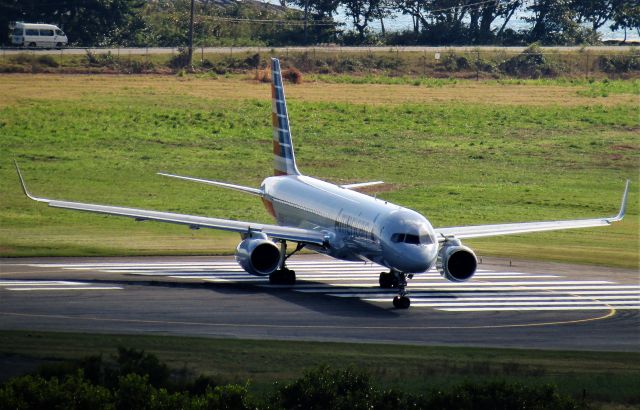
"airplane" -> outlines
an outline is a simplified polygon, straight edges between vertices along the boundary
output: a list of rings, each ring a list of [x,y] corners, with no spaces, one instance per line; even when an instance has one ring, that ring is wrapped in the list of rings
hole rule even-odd
[[[407,309],[411,305],[407,290],[407,279],[436,267],[442,276],[452,282],[468,281],[476,271],[478,262],[474,251],[461,243],[462,239],[588,227],[607,226],[624,218],[629,188],[629,179],[626,183],[619,212],[616,216],[591,219],[567,220],[434,228],[426,217],[415,211],[357,191],[357,189],[384,183],[379,181],[337,185],[301,174],[297,167],[292,140],[279,60],[274,57],[271,61],[272,121],[273,131],[274,175],[266,178],[258,188],[166,173],[160,175],[235,190],[260,197],[269,214],[275,218],[276,224],[266,224],[113,206],[73,202],[37,197],[30,193],[17,163],[15,165],[24,194],[32,200],[46,203],[52,207],[129,217],[139,221],[149,220],[186,225],[192,229],[209,228],[240,233],[241,240],[235,252],[236,262],[249,274],[268,277],[271,284],[294,285],[296,280],[295,272],[287,268],[286,262],[290,257],[304,248],[342,260],[374,262],[390,270],[379,275],[379,287],[398,289],[392,303],[396,309]],[[287,242],[296,243],[295,250],[287,254]]]

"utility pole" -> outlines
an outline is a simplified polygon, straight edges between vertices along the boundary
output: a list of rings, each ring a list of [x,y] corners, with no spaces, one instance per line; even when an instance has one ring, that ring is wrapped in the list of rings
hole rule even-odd
[[[188,68],[192,67],[193,45],[193,36],[194,14],[194,6],[195,0],[191,0],[190,14],[189,35],[188,59]]]

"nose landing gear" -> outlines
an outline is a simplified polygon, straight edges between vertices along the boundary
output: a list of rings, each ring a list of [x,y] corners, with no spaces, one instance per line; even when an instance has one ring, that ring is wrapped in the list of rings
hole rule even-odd
[[[407,281],[407,274],[393,270],[389,272],[383,272],[380,274],[379,281],[380,287],[385,289],[396,288],[398,289],[398,295],[394,297],[393,302],[394,307],[398,309],[406,309],[410,307],[410,299],[407,295],[406,289]],[[413,277],[409,274],[409,278]]]

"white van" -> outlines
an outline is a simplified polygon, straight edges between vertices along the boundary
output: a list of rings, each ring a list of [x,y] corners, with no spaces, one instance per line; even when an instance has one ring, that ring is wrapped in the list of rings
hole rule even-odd
[[[61,29],[54,25],[16,22],[11,37],[13,45],[33,48],[37,47],[52,48],[62,48],[68,44],[68,40],[66,35]]]

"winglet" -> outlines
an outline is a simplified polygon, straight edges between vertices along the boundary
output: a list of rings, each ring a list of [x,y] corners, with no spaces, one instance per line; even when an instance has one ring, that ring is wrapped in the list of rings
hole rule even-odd
[[[20,170],[16,160],[14,158],[14,163],[19,177],[22,189],[25,195],[29,198],[35,201],[44,202],[49,202],[49,200],[44,198],[40,198],[32,195],[29,191],[26,186],[26,184]]]
[[[626,210],[628,193],[629,191],[630,181],[631,180],[627,179],[626,184],[621,203],[621,205],[619,213],[614,217],[609,219],[610,222],[615,222],[620,221],[624,218]]]

